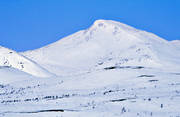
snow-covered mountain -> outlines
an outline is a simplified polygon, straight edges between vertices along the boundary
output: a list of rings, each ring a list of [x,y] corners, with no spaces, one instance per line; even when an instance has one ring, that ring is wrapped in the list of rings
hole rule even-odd
[[[48,77],[52,76],[49,72],[33,61],[29,59],[28,58],[23,56],[12,50],[2,47],[0,47],[0,67],[2,68],[6,67],[10,67],[15,68],[19,70],[30,74],[35,76],[42,77]]]
[[[180,113],[179,109],[180,105],[179,101],[180,97],[180,56],[179,41],[169,42],[151,33],[140,30],[119,22],[108,20],[97,20],[90,28],[78,32],[49,45],[38,49],[20,53],[13,51],[3,47],[0,48],[0,116],[9,117],[66,117],[179,117]],[[40,78],[34,76],[44,76],[47,78]],[[51,74],[57,74],[50,77]]]
[[[96,20],[90,28],[78,32],[62,39],[54,43],[36,50],[26,52],[22,54],[35,61],[50,71],[58,75],[63,75],[63,70],[68,72],[94,69],[95,68],[103,68],[115,66],[136,66],[157,67],[163,67],[169,68],[169,66],[173,66],[178,63],[180,63],[180,54],[176,55],[171,51],[176,52],[178,50],[174,48],[172,44],[165,40],[151,33],[136,29],[132,27],[122,23],[114,21],[108,20]]]

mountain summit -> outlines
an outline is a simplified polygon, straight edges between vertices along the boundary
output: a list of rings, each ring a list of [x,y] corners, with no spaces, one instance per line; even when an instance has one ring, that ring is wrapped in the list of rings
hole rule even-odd
[[[145,31],[139,30],[125,24],[118,22],[110,20],[96,20],[90,28],[80,31],[62,39],[54,43],[36,50],[26,52],[22,54],[39,63],[44,67],[50,71],[59,75],[64,73],[58,71],[67,71],[71,70],[76,71],[87,70],[97,68],[102,68],[112,66],[135,66],[158,67],[175,65],[180,60],[180,55],[174,55],[171,51],[176,52],[177,50],[172,44],[165,40],[151,33]]]

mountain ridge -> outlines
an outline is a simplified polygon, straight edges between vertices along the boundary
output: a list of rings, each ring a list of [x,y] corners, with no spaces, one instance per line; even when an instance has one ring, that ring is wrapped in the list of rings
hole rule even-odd
[[[48,77],[52,76],[51,74],[35,62],[28,58],[24,56],[19,54],[16,52],[12,50],[1,46],[0,49],[0,66],[9,67],[15,68],[19,70],[35,76],[42,77]]]

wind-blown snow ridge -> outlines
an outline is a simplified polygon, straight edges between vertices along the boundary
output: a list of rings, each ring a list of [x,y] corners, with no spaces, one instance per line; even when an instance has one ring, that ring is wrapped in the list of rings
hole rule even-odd
[[[2,47],[0,47],[0,66],[3,67],[12,67],[20,70],[35,76],[42,77],[46,77],[53,76],[50,73],[34,62],[26,57],[23,56],[12,50]]]

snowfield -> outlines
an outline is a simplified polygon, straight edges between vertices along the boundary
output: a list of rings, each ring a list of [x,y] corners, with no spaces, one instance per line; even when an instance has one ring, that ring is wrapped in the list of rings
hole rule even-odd
[[[151,33],[140,30],[119,22],[108,20],[97,20],[90,28],[78,32],[49,45],[39,49],[18,53],[3,47],[0,48],[0,116],[5,117],[180,117],[180,56],[179,41],[169,42]]]

